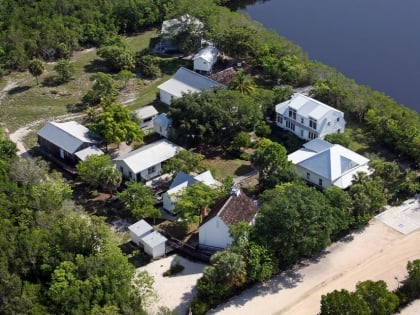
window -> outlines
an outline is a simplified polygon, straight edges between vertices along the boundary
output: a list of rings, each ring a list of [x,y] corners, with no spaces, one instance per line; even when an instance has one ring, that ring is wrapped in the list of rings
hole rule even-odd
[[[341,131],[341,129],[339,129],[338,128],[337,133],[340,133]]]
[[[156,169],[156,166],[151,166],[153,167],[148,168],[148,175],[150,175],[154,173],[155,173]]]
[[[313,139],[317,138],[317,134],[312,132],[309,132],[308,137],[308,138],[312,140]]]
[[[291,118],[295,120],[296,120],[296,110],[289,108],[289,118]]]
[[[304,137],[304,131],[305,130],[301,129],[301,137]]]
[[[328,122],[327,125],[330,126],[331,124],[331,122]]]
[[[301,123],[304,124],[304,118],[302,116],[301,121]]]
[[[316,130],[317,128],[317,121],[311,118],[310,118],[309,122],[309,126],[314,129]]]
[[[310,173],[308,171],[306,174],[306,177],[309,181],[310,177]]]
[[[338,118],[337,116],[337,122],[341,121],[340,120],[339,116]]]
[[[279,124],[283,124],[283,116],[280,114],[278,114],[277,117],[277,123]]]
[[[321,178],[319,180],[319,186],[321,186],[322,188],[323,182]]]
[[[287,128],[294,131],[295,129],[295,124],[290,122],[288,119],[286,122],[286,128]]]
[[[132,172],[130,171],[128,173],[130,179],[132,176]]]

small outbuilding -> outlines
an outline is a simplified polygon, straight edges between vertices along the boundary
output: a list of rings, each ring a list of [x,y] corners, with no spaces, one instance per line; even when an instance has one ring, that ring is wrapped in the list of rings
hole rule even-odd
[[[144,247],[144,251],[153,258],[157,258],[165,255],[166,251],[166,243],[167,239],[163,235],[156,231],[153,231],[142,238],[141,241]]]
[[[143,129],[149,129],[153,128],[153,121],[158,115],[159,114],[155,107],[151,105],[149,105],[140,108],[134,111],[136,117],[140,122],[140,127]]]
[[[138,246],[142,245],[141,240],[143,238],[147,235],[153,232],[153,227],[144,220],[141,220],[133,224],[128,227],[130,234],[131,241],[138,245]]]
[[[212,71],[213,64],[214,65],[217,61],[218,56],[219,52],[218,49],[213,46],[208,46],[203,48],[198,52],[198,53],[194,55],[193,60],[193,70],[196,71],[200,71],[208,73]]]

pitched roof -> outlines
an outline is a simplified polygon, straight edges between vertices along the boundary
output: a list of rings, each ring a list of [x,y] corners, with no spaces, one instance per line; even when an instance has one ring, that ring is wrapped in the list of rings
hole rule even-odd
[[[103,155],[104,153],[103,151],[98,148],[94,145],[78,151],[74,154],[82,161],[85,161],[89,155]]]
[[[70,121],[62,123],[54,122],[49,122],[43,127],[39,130],[37,134],[48,141],[68,152],[72,154],[76,152],[80,146],[84,143],[94,143],[95,141],[93,134],[89,130],[89,129],[75,121]]]
[[[172,182],[167,192],[169,196],[174,195],[181,191],[181,190],[194,184],[197,182],[201,182],[208,186],[218,186],[222,184],[214,179],[210,171],[208,170],[194,177],[191,176],[181,171],[178,173]]]
[[[182,94],[198,92],[205,90],[211,90],[215,87],[227,88],[226,86],[207,77],[197,73],[191,70],[182,67],[178,69],[178,70],[173,77],[157,87],[161,90],[163,90],[176,97],[182,97]]]
[[[128,227],[128,229],[136,235],[139,236],[143,235],[152,231],[153,231],[153,227],[144,220],[142,219],[133,224]]]
[[[228,226],[236,224],[240,222],[246,222],[250,223],[255,216],[258,210],[256,203],[250,198],[241,190],[238,195],[232,194],[229,195],[220,200],[213,208],[208,216],[204,218],[204,219],[201,225],[203,225],[207,222],[213,218],[217,216]]]
[[[214,80],[225,85],[227,85],[232,81],[236,74],[236,70],[232,67],[225,69],[216,73],[211,74],[210,77]]]
[[[203,48],[198,52],[198,53],[194,55],[193,60],[199,59],[199,58],[203,59],[209,63],[214,63],[217,59],[218,53],[219,53],[218,49],[213,46],[208,46]]]
[[[157,125],[164,126],[168,126],[170,123],[170,117],[169,119],[166,113],[160,113],[154,120],[154,124]]]
[[[301,116],[306,117],[312,118],[317,120],[323,117],[327,112],[332,111],[342,113],[342,112],[332,107],[312,98],[299,93],[295,93],[290,100],[281,103],[276,106],[276,112],[283,113],[289,107],[296,110]]]
[[[158,115],[158,112],[153,105],[149,105],[140,108],[134,111],[135,114],[138,118],[143,120],[153,116]]]
[[[361,155],[342,146],[337,144],[333,144],[321,139],[315,139],[304,145],[304,148],[294,152],[289,155],[288,158],[293,164],[298,165],[333,182],[339,179],[351,170],[352,170],[358,167],[366,166],[370,160]],[[348,185],[348,183],[340,183],[343,185]]]
[[[137,173],[164,161],[165,161],[172,157],[176,154],[178,150],[182,150],[183,148],[165,139],[160,140],[144,146],[127,154],[117,157],[112,161],[124,161],[129,168],[130,168],[132,172]]]
[[[156,231],[153,231],[142,238],[141,241],[143,244],[147,245],[152,248],[163,243],[167,241],[167,238],[163,236],[163,235]]]

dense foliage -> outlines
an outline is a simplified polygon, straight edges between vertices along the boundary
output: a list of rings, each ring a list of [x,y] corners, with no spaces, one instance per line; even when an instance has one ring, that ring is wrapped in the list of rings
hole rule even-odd
[[[80,209],[74,208],[69,201],[71,194],[71,188],[58,173],[50,173],[44,164],[34,160],[20,159],[14,155],[15,145],[9,141],[0,136],[0,151],[1,155],[0,172],[0,274],[0,293],[1,299],[0,314],[99,314],[110,313],[111,309],[113,314],[144,314],[138,289],[133,286],[134,268],[122,254],[115,241],[111,231],[102,218],[90,216]],[[150,286],[141,281],[136,283],[140,288]]]
[[[196,145],[201,143],[226,144],[231,140],[241,131],[251,131],[257,123],[262,120],[262,113],[253,98],[236,91],[220,89],[213,91],[209,91],[198,93],[187,94],[180,98],[173,101],[170,107],[168,115],[173,119],[172,125],[179,136],[178,140],[183,143]]]

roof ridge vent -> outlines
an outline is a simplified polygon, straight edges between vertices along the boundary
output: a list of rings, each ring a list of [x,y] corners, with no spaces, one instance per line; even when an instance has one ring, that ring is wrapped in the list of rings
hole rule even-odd
[[[230,190],[230,195],[233,196],[239,196],[240,194],[240,188],[236,186],[232,186]]]

